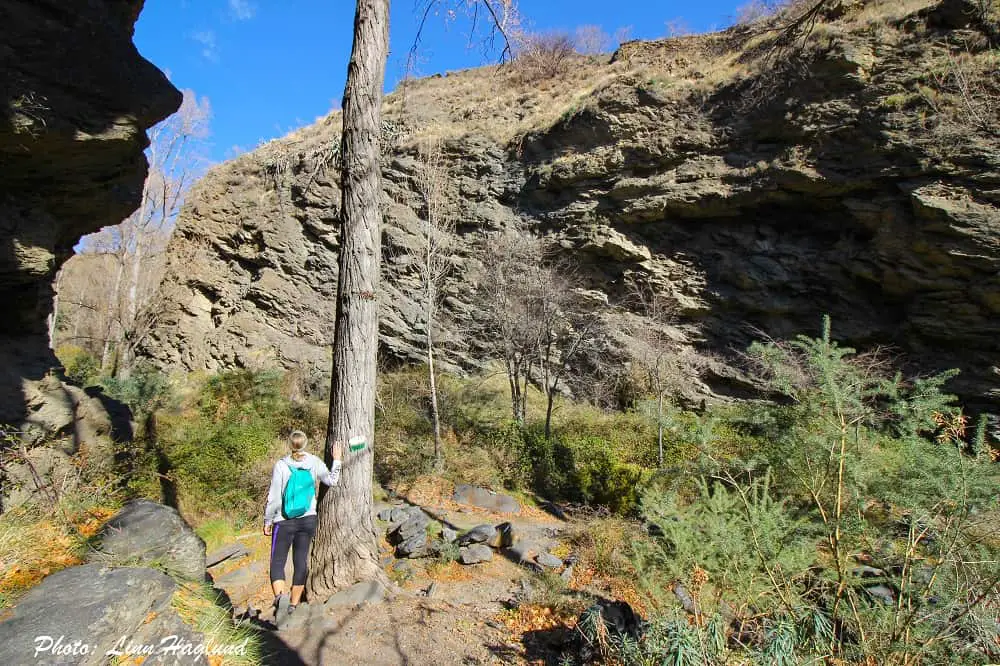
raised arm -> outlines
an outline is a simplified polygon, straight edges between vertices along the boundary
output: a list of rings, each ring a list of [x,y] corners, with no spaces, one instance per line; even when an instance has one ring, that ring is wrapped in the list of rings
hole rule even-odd
[[[341,470],[342,446],[339,441],[333,444],[331,448],[331,453],[333,461],[329,470],[324,463],[317,458],[319,465],[318,476],[320,481],[328,486],[336,486],[339,480]]]

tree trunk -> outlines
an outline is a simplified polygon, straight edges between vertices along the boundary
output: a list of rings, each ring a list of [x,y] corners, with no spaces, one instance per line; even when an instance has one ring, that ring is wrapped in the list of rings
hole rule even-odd
[[[432,425],[433,429],[434,443],[434,461],[435,471],[440,472],[443,470],[443,454],[441,436],[440,420],[438,402],[433,349],[430,335],[428,332],[428,361],[430,392]]]
[[[556,389],[553,385],[553,387],[547,387],[547,400],[544,433],[547,441],[551,437],[551,420]]]
[[[354,39],[343,103],[342,166],[342,203],[338,285],[329,422],[327,434],[327,460],[334,441],[344,442],[344,460],[340,483],[322,495],[308,588],[311,599],[319,600],[361,580],[386,580],[380,565],[377,535],[371,513],[375,392],[378,333],[378,293],[381,260],[380,229],[382,215],[379,152],[382,92],[388,47],[389,0],[357,0]],[[347,442],[354,436],[363,436],[367,445],[353,452]]]
[[[663,466],[663,390],[658,388],[657,415],[657,428],[658,450],[658,464],[661,469]]]
[[[105,338],[103,346],[100,369],[102,375],[107,373],[111,359],[112,347],[115,346],[115,355],[118,352],[115,333],[117,321],[116,314],[120,312],[120,300],[121,286],[125,269],[125,265],[123,257],[118,257],[118,269],[109,300],[107,313],[108,321],[105,331]]]

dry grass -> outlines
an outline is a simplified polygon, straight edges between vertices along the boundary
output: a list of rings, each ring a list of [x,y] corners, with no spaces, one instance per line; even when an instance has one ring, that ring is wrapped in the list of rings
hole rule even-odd
[[[525,136],[546,130],[569,119],[592,104],[605,91],[617,85],[651,87],[666,98],[679,100],[706,99],[714,91],[739,81],[762,76],[775,64],[773,49],[781,28],[813,4],[802,0],[782,4],[777,11],[722,32],[674,37],[650,42],[625,42],[611,60],[606,55],[582,55],[570,52],[564,40],[551,40],[561,76],[522,76],[516,62],[500,66],[492,65],[405,81],[383,101],[384,118],[405,125],[409,130],[398,149],[408,151],[427,139],[446,141],[481,135],[503,146],[516,148]],[[889,28],[905,17],[934,4],[937,0],[857,0],[841,14],[822,17],[791,46],[808,52],[827,47],[844,35]],[[316,124],[296,130],[284,138],[258,147],[256,160],[281,168],[286,160],[315,154],[320,144],[329,144],[340,133],[341,113],[335,110]]]
[[[47,510],[18,508],[7,512],[0,516],[0,573],[0,609],[11,605],[25,592],[50,574],[70,566],[81,563],[86,541],[116,511],[113,507],[102,505],[80,509],[56,507]]]

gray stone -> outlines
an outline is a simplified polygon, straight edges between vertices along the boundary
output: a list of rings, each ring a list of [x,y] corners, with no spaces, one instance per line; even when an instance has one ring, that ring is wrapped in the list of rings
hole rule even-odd
[[[517,542],[507,549],[508,554],[516,561],[523,564],[532,560],[536,554],[544,551],[535,541],[526,540]]]
[[[20,665],[37,663],[97,665],[106,663],[106,654],[122,637],[141,636],[145,622],[150,615],[167,617],[174,613],[170,604],[176,586],[173,580],[162,572],[147,568],[124,567],[111,569],[93,563],[62,570],[49,576],[28,592],[0,623],[0,664]],[[38,636],[63,637],[62,645],[86,644],[90,650],[88,655],[54,655],[47,651],[40,659],[35,656],[36,640]]]
[[[542,231],[551,250],[581,266],[588,286],[607,297],[626,275],[640,275],[677,306],[677,323],[663,328],[676,344],[682,399],[694,405],[726,395],[758,395],[741,374],[734,349],[745,348],[755,327],[776,338],[815,332],[819,312],[830,312],[838,339],[899,347],[917,369],[962,368],[948,388],[997,412],[995,347],[1000,331],[1000,250],[995,242],[999,213],[994,141],[979,132],[968,132],[959,165],[941,167],[953,150],[897,109],[871,107],[859,115],[858,100],[876,97],[889,88],[906,89],[914,73],[891,63],[927,54],[926,26],[935,12],[924,12],[890,26],[892,48],[870,50],[861,33],[846,34],[809,65],[813,86],[796,96],[796,108],[807,111],[783,118],[767,110],[747,118],[728,108],[717,114],[683,100],[668,104],[648,87],[615,86],[587,99],[586,122],[555,123],[525,135],[524,130],[542,122],[537,110],[518,108],[519,121],[489,98],[469,113],[476,118],[502,115],[511,133],[528,137],[520,153],[506,152],[507,138],[486,138],[477,119],[447,121],[457,139],[445,141],[445,157],[457,191],[448,199],[464,220],[455,234],[456,269],[442,286],[444,318],[454,322],[440,335],[442,362],[473,369],[483,364],[490,340],[466,327],[484,307],[474,290],[483,230],[510,229],[519,216]],[[144,353],[165,369],[215,369],[247,366],[261,348],[273,349],[278,364],[325,374],[337,277],[336,178],[316,177],[322,147],[336,140],[334,125],[325,120],[220,166],[198,183],[177,223],[160,301],[166,313],[146,340]],[[413,272],[406,262],[417,256],[422,200],[409,172],[410,148],[388,146],[385,164],[387,278],[381,286],[381,352],[398,363],[422,362]],[[647,322],[641,314],[608,313],[614,339],[596,353],[616,365],[641,351],[627,332]],[[443,117],[463,102],[464,87],[435,87],[427,114]],[[629,58],[649,63],[668,57],[663,43],[632,43]],[[848,83],[858,93],[832,101],[828,93]],[[830,126],[840,131],[836,150],[822,149]],[[734,81],[722,80],[705,93],[724,96]],[[299,160],[280,179],[268,176],[289,160]],[[979,38],[969,14],[954,11]],[[967,6],[973,0],[947,0],[943,7]],[[912,153],[928,156],[925,160],[900,159]],[[777,87],[794,83],[779,73]]]
[[[493,557],[493,552],[491,548],[483,544],[474,544],[460,549],[459,561],[463,564],[468,565],[491,561]]]
[[[570,564],[560,573],[560,577],[564,582],[569,583],[572,578],[574,571],[574,564]]]
[[[486,543],[497,536],[497,529],[492,525],[483,524],[474,527],[466,533],[457,538],[457,542],[459,546],[466,546],[471,544]]]
[[[96,539],[96,549],[90,552],[88,559],[99,562],[149,564],[162,567],[175,575],[194,580],[203,580],[206,567],[205,542],[199,537],[174,509],[148,500],[141,499],[129,502],[101,528]]]
[[[563,565],[563,561],[558,557],[547,552],[541,552],[536,555],[535,560],[541,566],[552,569],[561,567]]]
[[[865,587],[865,591],[875,600],[885,605],[890,606],[895,603],[895,592],[888,585],[880,584],[880,585]]]
[[[232,589],[241,587],[255,583],[259,576],[268,569],[268,565],[260,561],[253,561],[245,565],[213,578],[213,581],[216,587],[224,589]]]
[[[378,520],[389,522],[392,516],[392,512],[396,509],[390,508],[384,508],[375,513]]]
[[[324,604],[318,604],[312,605],[306,602],[301,602],[293,612],[284,614],[283,616],[274,618],[274,623],[277,627],[279,631],[285,631],[294,630],[308,625],[312,625],[324,615],[327,609]]]
[[[420,532],[397,544],[395,553],[398,558],[419,558],[427,555],[428,551],[428,540],[427,536],[424,532]]]
[[[222,547],[214,551],[206,556],[206,568],[210,568],[226,561],[238,559],[249,556],[251,551],[241,544],[234,543]]]
[[[456,503],[466,504],[496,512],[516,514],[520,513],[521,508],[518,502],[511,496],[497,493],[486,489],[465,484],[459,484],[455,489],[453,499]]]
[[[422,513],[416,514],[410,513],[405,521],[388,530],[388,536],[390,543],[397,544],[412,540],[416,537],[422,536],[426,538],[426,530],[431,521],[426,515]]]
[[[443,542],[448,543],[454,542],[457,538],[458,532],[450,527],[444,526],[441,532],[441,538]]]
[[[354,607],[363,604],[375,604],[380,603],[386,599],[387,591],[384,585],[377,581],[364,581],[356,584],[331,596],[324,604],[325,608],[344,607]]]
[[[267,583],[268,564],[261,561],[253,561],[241,567],[214,578],[213,586],[225,592],[233,604],[244,603],[263,586]],[[286,580],[291,579],[287,572],[292,567],[286,566]]]
[[[388,514],[388,519],[390,523],[395,524],[401,523],[407,520],[410,516],[410,512],[406,508],[398,507],[390,510]]]

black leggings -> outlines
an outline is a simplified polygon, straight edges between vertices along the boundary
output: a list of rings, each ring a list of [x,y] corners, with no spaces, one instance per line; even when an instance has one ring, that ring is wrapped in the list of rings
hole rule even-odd
[[[284,571],[290,546],[293,556],[293,585],[304,585],[307,578],[309,553],[311,540],[315,534],[317,525],[317,515],[311,515],[298,518],[279,521],[273,524],[270,567],[270,582],[286,579]]]

